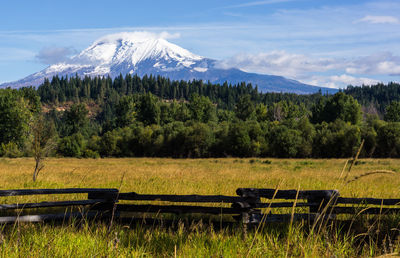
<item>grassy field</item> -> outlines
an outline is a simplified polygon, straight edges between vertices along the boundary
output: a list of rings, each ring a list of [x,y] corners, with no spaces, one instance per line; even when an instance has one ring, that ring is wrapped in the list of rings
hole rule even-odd
[[[400,160],[390,159],[363,159],[358,161],[347,176],[347,169],[342,173],[346,160],[335,159],[321,160],[287,159],[168,159],[150,158],[108,159],[47,159],[37,182],[32,183],[33,159],[22,158],[20,159],[0,159],[0,175],[1,189],[41,188],[94,187],[121,188],[121,191],[132,191],[145,194],[214,194],[235,195],[235,190],[239,187],[251,187],[274,188],[278,185],[280,189],[336,189],[340,191],[342,197],[400,197]],[[327,227],[323,232],[310,232],[309,227],[300,223],[290,225],[268,225],[260,232],[245,232],[240,228],[227,228],[220,230],[215,230],[200,223],[193,224],[189,227],[180,226],[176,229],[166,228],[150,228],[139,225],[130,228],[119,225],[95,225],[87,223],[80,226],[21,225],[5,226],[0,232],[0,254],[4,257],[17,256],[170,256],[194,257],[203,256],[211,257],[274,256],[370,256],[397,252],[400,246],[398,239],[390,234],[383,240],[381,232],[366,241],[360,241],[360,228],[356,233],[340,227],[331,228]],[[351,180],[364,174],[379,170],[393,171],[397,173],[378,173]],[[387,232],[397,232],[400,228],[394,223]],[[366,224],[363,236],[371,233],[371,228]],[[1,204],[20,200],[2,198]],[[32,201],[39,201],[41,197],[30,197]],[[64,198],[56,195],[55,199]]]

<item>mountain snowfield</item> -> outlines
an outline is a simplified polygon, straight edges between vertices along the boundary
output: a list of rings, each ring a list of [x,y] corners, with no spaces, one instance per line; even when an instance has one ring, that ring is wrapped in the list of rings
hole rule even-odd
[[[235,68],[227,69],[218,68],[218,61],[200,56],[192,53],[187,50],[169,42],[165,39],[142,33],[132,32],[121,33],[108,35],[99,39],[80,53],[63,62],[51,65],[42,71],[35,73],[15,82],[2,84],[1,87],[10,87],[15,88],[32,85],[37,86],[41,84],[45,78],[51,79],[54,75],[63,76],[97,76],[109,76],[113,78],[120,75],[135,74],[142,76],[146,74],[160,75],[175,80],[187,80],[200,79],[214,83],[222,83],[226,81],[233,84],[244,82],[258,85],[259,90],[266,92],[288,92],[304,94],[317,92],[320,88],[325,92],[335,92],[335,89],[318,87],[305,84],[279,76],[248,73]]]

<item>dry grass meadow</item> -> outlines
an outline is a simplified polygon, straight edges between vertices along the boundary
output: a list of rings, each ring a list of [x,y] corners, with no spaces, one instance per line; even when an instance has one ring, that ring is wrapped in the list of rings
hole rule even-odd
[[[32,175],[34,163],[32,158],[8,159],[2,158],[0,162],[0,171],[1,189],[38,188],[95,187],[121,188],[121,191],[134,191],[139,193],[192,194],[219,194],[234,195],[237,187],[247,187],[274,188],[279,184],[281,189],[335,189],[339,190],[342,196],[395,197],[400,197],[400,177],[396,174],[375,174],[361,178],[349,183],[345,182],[371,171],[384,170],[400,172],[400,160],[394,159],[367,159],[359,160],[351,170],[346,181],[347,170],[340,176],[346,160],[342,159],[311,160],[297,159],[176,159],[152,158],[125,158],[91,159],[53,158],[45,160],[45,167],[39,176],[38,182],[32,183]]]
[[[118,158],[96,159],[50,158],[45,161],[45,166],[35,183],[31,182],[34,163],[33,158],[8,159],[3,157],[0,161],[0,189],[87,187],[118,188],[125,192],[133,191],[144,194],[212,194],[235,195],[235,190],[240,187],[275,188],[278,184],[280,189],[337,189],[343,197],[367,197],[400,198],[400,160],[392,159],[363,159],[358,161],[347,175],[348,171],[343,169],[346,160],[342,159],[313,160],[307,159],[237,159],[233,158],[215,159]],[[164,256],[199,257],[288,256],[321,256],[332,257],[371,256],[397,252],[400,244],[388,236],[385,240],[372,238],[361,242],[359,235],[340,228],[326,229],[325,233],[310,232],[304,224],[286,225],[267,225],[262,232],[245,232],[240,228],[224,229],[217,231],[198,224],[188,228],[178,227],[178,229],[162,228],[127,227],[116,225],[111,229],[106,225],[93,225],[89,223],[80,226],[20,225],[0,228],[0,255],[4,257],[15,256],[78,256],[135,257]],[[391,171],[396,173],[377,173],[361,177],[366,173],[380,170]],[[0,204],[17,201],[14,199],[2,198]],[[398,230],[399,226],[393,225],[389,230]],[[28,201],[41,201],[40,196]],[[365,234],[369,234],[370,229],[367,225]],[[55,196],[57,200],[65,197]]]

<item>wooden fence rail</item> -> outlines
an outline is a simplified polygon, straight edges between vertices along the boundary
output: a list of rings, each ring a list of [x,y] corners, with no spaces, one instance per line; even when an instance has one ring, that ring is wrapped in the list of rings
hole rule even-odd
[[[64,188],[62,189],[33,189],[11,190],[0,190],[0,197],[7,196],[11,196],[32,195],[40,195],[61,194],[70,194],[89,193],[87,194],[94,193],[98,193],[113,194],[117,195],[119,191],[117,190],[119,189],[96,188]]]
[[[293,219],[313,220],[322,215],[328,219],[337,219],[336,215],[343,214],[363,215],[368,214],[378,214],[382,215],[400,213],[400,199],[358,198],[342,198],[337,190],[307,190],[303,191],[250,188],[240,188],[236,190],[237,196],[213,195],[173,195],[139,194],[134,192],[120,193],[118,189],[94,188],[66,188],[64,189],[38,189],[0,190],[0,223],[31,222],[66,220],[72,218],[105,218],[110,217],[117,218],[136,218],[150,214],[161,214],[168,213],[177,215],[184,214],[199,214],[222,215],[230,216],[246,224],[253,223],[283,221]],[[9,197],[13,196],[48,195],[57,195],[59,194],[65,195],[74,194],[87,194],[87,198],[82,200],[48,201],[35,203],[31,202],[15,203],[11,204],[1,203]],[[291,214],[289,208],[295,208],[295,213]],[[74,208],[79,207],[79,211],[73,210]],[[29,210],[29,214],[23,213]],[[9,215],[13,212],[18,214]],[[63,211],[57,210],[63,208]]]

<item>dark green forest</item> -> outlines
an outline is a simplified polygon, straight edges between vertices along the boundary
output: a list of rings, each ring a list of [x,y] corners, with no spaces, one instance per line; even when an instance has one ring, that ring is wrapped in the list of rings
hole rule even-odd
[[[285,93],[261,93],[256,86],[244,83],[233,85],[226,83],[221,85],[199,80],[188,81],[174,81],[158,76],[145,76],[141,78],[135,75],[120,76],[114,79],[108,78],[53,77],[51,81],[47,79],[38,88],[28,87],[17,89],[0,89],[0,156],[13,157],[42,155],[76,157],[174,157],[178,158],[229,157],[337,158],[353,156],[363,141],[361,157],[400,157],[400,85],[395,83],[357,87],[351,86],[333,95],[320,92],[309,95],[301,95]]]

